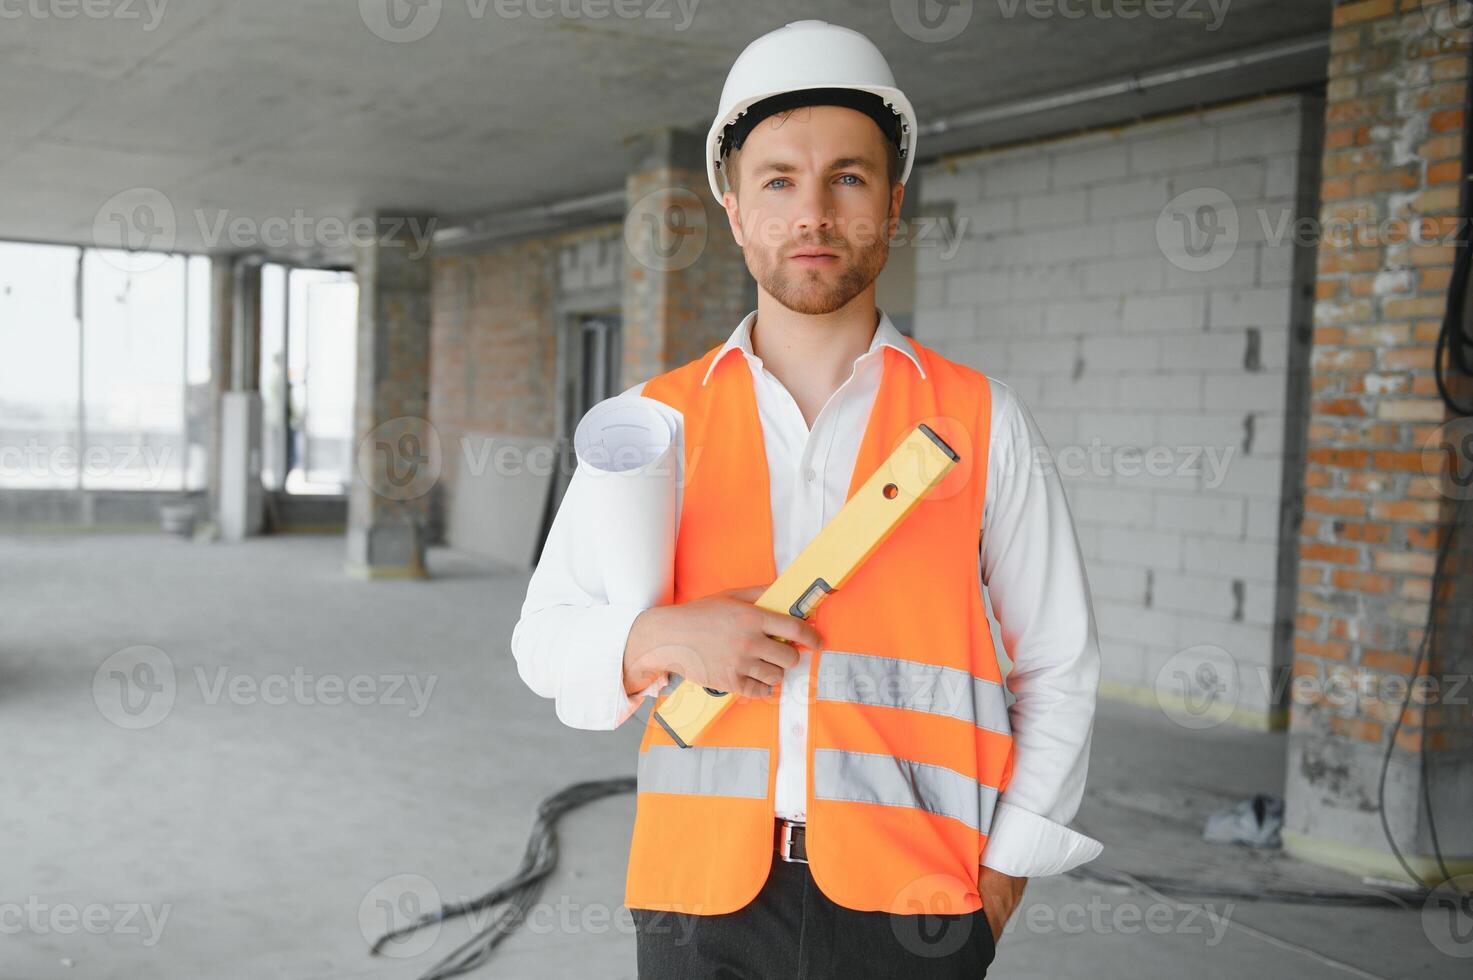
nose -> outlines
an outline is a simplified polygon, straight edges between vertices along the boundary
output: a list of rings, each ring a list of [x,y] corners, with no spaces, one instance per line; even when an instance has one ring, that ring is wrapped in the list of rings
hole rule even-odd
[[[793,217],[795,237],[804,238],[811,236],[820,242],[829,240],[834,226],[834,209],[828,186],[823,180],[817,181],[805,181],[798,194]]]

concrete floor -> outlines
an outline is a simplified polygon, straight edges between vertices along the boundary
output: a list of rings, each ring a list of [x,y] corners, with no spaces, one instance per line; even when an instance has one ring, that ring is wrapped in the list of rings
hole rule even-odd
[[[241,545],[196,545],[150,534],[0,537],[0,739],[13,759],[0,775],[0,979],[416,977],[470,935],[464,919],[444,924],[428,950],[405,946],[395,958],[367,955],[391,908],[411,911],[480,894],[516,868],[538,800],[573,781],[631,774],[642,715],[615,733],[573,732],[519,682],[507,645],[527,576],[438,549],[430,555],[435,581],[362,583],[343,576],[341,540],[306,537],[261,539]],[[1345,909],[1202,898],[1192,911],[1132,889],[1060,876],[1032,881],[1003,941],[991,976],[1025,978],[1464,977],[1468,965],[1433,948],[1417,911]],[[1358,883],[1281,857],[1200,843],[1200,820],[1210,809],[1256,790],[1282,790],[1283,736],[1233,732],[1185,733],[1151,710],[1107,703],[1100,708],[1089,793],[1078,824],[1108,845],[1093,867],[1231,882],[1353,887]],[[474,977],[634,977],[634,940],[621,898],[634,799],[622,795],[593,805],[564,820],[564,862],[542,897],[546,907]],[[336,677],[357,693],[355,704],[314,683]],[[137,682],[125,711],[118,676]],[[141,644],[160,652],[123,654],[98,672],[107,658]],[[171,705],[160,666],[176,680]]]

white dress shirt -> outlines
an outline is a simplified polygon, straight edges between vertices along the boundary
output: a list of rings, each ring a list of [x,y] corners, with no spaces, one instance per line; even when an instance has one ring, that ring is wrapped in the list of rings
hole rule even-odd
[[[980,572],[1012,666],[1006,678],[1014,752],[1012,777],[995,810],[981,864],[1009,875],[1032,877],[1061,873],[1095,858],[1103,846],[1066,826],[1079,808],[1085,781],[1101,664],[1088,580],[1062,485],[1034,419],[1010,387],[990,377],[992,413],[983,526],[979,531]],[[667,672],[634,696],[623,690],[623,657],[629,631],[642,607],[609,605],[593,575],[579,573],[577,513],[587,489],[576,469],[533,574],[511,644],[521,677],[539,695],[554,699],[559,720],[573,727],[604,730],[618,727],[670,680]],[[769,466],[775,568],[781,572],[843,505],[883,368],[883,345],[907,355],[897,366],[924,373],[913,347],[882,310],[870,348],[855,360],[850,377],[830,396],[809,428],[794,398],[753,352],[750,339],[755,310],[742,320],[717,356],[717,362],[739,349],[750,367]],[[779,701],[779,741],[774,808],[777,815],[802,820],[806,803],[808,651],[800,651],[800,662],[784,672]],[[619,397],[639,397],[645,384],[641,381]]]

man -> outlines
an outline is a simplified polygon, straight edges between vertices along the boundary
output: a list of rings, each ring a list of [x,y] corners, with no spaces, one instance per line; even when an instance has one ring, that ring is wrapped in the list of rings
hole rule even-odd
[[[719,349],[630,388],[618,397],[654,397],[676,411],[681,452],[674,603],[642,610],[611,605],[580,576],[573,520],[558,512],[511,641],[522,678],[576,728],[612,729],[682,677],[739,697],[693,746],[681,747],[650,717],[641,744],[636,815],[625,900],[634,915],[641,978],[739,977],[983,976],[1029,876],[1058,874],[1097,856],[1102,845],[1066,827],[1082,798],[1100,661],[1083,561],[1057,474],[1036,459],[1046,447],[1028,411],[1009,387],[901,335],[875,303],[875,280],[885,263],[915,152],[916,118],[879,51],[859,33],[818,21],[800,21],[753,41],[731,68],[708,144],[708,176],[759,288],[758,304]],[[928,422],[962,455],[957,467],[807,620],[758,608],[753,603],[917,423]],[[1007,707],[980,584],[985,581],[1014,666],[1006,681],[1015,701]]]

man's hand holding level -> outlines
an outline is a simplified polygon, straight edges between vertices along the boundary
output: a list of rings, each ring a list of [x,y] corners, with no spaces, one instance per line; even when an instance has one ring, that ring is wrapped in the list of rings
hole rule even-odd
[[[626,692],[634,694],[650,684],[665,670],[710,688],[756,698],[768,697],[783,678],[783,671],[799,662],[799,646],[817,651],[823,641],[811,623],[794,616],[757,607],[755,603],[768,586],[753,586],[727,590],[687,602],[646,609],[634,620],[624,652],[624,679]]]

